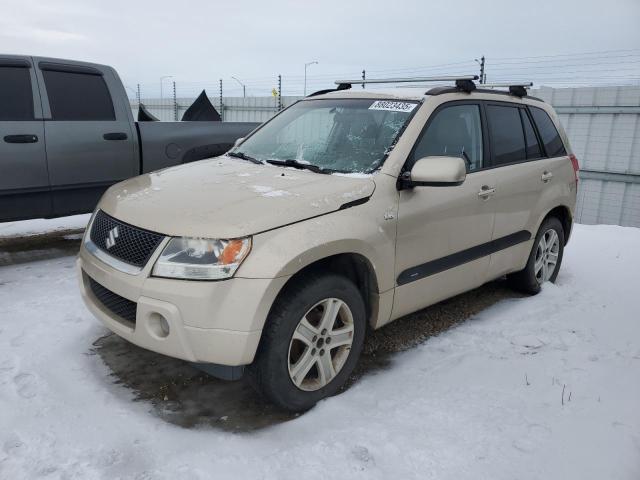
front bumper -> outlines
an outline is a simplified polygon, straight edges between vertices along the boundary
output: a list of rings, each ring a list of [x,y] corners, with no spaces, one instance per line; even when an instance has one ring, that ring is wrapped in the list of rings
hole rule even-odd
[[[235,366],[246,365],[252,362],[260,340],[262,328],[272,304],[287,278],[263,279],[234,278],[222,281],[190,281],[150,277],[149,272],[164,244],[162,244],[143,270],[134,275],[118,271],[91,254],[82,246],[76,263],[82,297],[89,310],[109,329],[126,340],[146,349],[192,362]],[[90,286],[90,278],[118,297],[135,303],[135,321],[131,322],[117,315],[96,297]]]

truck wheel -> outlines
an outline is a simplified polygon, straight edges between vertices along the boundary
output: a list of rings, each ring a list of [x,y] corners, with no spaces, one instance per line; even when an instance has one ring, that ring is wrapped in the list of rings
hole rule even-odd
[[[542,283],[549,281],[555,283],[562,261],[565,241],[564,236],[564,230],[560,221],[555,217],[549,217],[542,224],[536,236],[526,267],[520,271],[507,276],[509,283],[514,289],[531,294],[536,294],[540,291]]]
[[[261,343],[253,363],[248,369],[250,381],[258,391],[275,404],[290,411],[304,411],[315,405],[319,400],[337,393],[343,386],[356,365],[362,349],[366,325],[364,301],[356,286],[346,278],[335,274],[309,276],[290,286],[278,299],[272,309],[263,331]]]

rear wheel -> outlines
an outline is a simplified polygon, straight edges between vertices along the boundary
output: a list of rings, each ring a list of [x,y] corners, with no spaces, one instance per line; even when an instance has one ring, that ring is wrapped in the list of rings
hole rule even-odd
[[[356,286],[346,278],[332,274],[307,277],[289,287],[279,298],[273,308],[263,332],[263,338],[254,362],[249,368],[250,379],[259,392],[276,404],[290,411],[302,411],[310,408],[321,399],[336,393],[342,388],[355,366],[362,350],[366,322],[364,302]]]
[[[526,267],[521,271],[508,275],[509,283],[516,289],[526,293],[535,294],[539,292],[543,283],[548,281],[554,283],[557,277],[562,260],[565,240],[562,224],[556,217],[549,217],[542,224],[536,236]]]

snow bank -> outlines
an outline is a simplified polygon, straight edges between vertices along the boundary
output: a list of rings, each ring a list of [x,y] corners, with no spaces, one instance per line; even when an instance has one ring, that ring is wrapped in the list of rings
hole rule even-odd
[[[92,342],[105,332],[84,308],[78,296],[72,257],[0,269],[0,478],[89,478],[300,479],[352,478],[373,479],[636,479],[640,478],[640,325],[637,304],[640,258],[640,229],[577,225],[571,239],[557,285],[546,286],[539,296],[502,301],[455,328],[397,357],[386,371],[367,375],[344,394],[325,401],[297,419],[251,434],[231,434],[211,428],[182,429],[151,415],[148,403],[132,401],[132,393],[116,383],[98,357],[88,355]]]
[[[30,236],[57,231],[70,230],[77,230],[85,228],[90,219],[91,214],[78,215],[51,219],[37,219],[13,222],[0,223],[0,239],[6,237],[15,237]]]

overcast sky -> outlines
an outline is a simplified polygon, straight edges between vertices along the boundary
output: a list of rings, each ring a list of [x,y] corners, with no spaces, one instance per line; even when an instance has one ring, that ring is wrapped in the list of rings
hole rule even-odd
[[[473,59],[486,54],[489,80],[510,75],[533,76],[544,79],[580,77],[594,67],[598,75],[627,83],[640,81],[640,0],[566,0],[530,2],[466,0],[304,1],[245,1],[83,0],[0,0],[0,53],[16,53],[86,60],[114,66],[130,89],[140,82],[147,91],[157,86],[161,76],[170,75],[183,89],[215,86],[220,77],[231,89],[234,75],[244,82],[252,95],[268,93],[278,73],[283,74],[285,94],[301,88],[305,62],[319,61],[308,68],[310,86],[328,86],[335,75],[357,76],[366,67],[369,76],[390,74],[441,73],[477,70]],[[557,66],[564,68],[565,75],[558,77]]]

